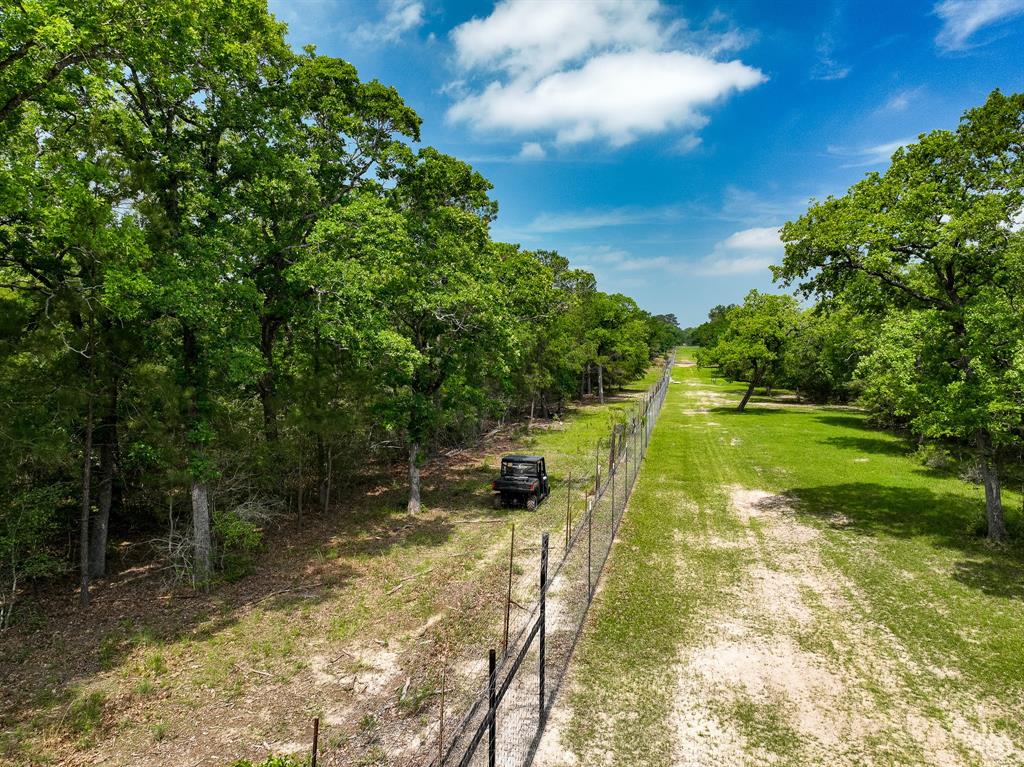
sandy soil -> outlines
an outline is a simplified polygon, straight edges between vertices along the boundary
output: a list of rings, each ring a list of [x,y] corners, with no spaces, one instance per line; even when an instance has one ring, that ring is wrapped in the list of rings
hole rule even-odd
[[[677,670],[678,683],[673,725],[678,735],[676,761],[679,765],[770,764],[775,755],[749,740],[732,715],[740,706],[763,715],[780,737],[792,737],[804,764],[860,765],[877,763],[881,753],[896,763],[907,761],[947,767],[971,764],[1020,765],[1024,758],[1007,737],[993,730],[982,716],[969,719],[960,713],[978,708],[961,701],[920,701],[909,686],[918,678],[950,674],[950,670],[917,668],[897,639],[864,616],[862,597],[853,584],[823,560],[821,532],[793,518],[787,499],[757,489],[729,487],[732,513],[748,528],[742,545],[751,555],[745,581],[737,587],[734,599],[713,619],[703,644],[682,651]],[[954,726],[945,729],[924,706],[940,706]]]

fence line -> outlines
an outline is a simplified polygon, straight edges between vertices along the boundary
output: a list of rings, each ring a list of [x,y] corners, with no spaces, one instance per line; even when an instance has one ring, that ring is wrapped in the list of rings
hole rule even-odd
[[[439,728],[440,742],[426,767],[497,767],[516,767],[530,765],[542,738],[546,718],[559,691],[622,518],[669,386],[675,356],[672,352],[659,379],[632,408],[625,423],[616,425],[607,444],[608,458],[606,470],[602,470],[602,440],[597,441],[593,487],[586,491],[586,511],[579,519],[571,520],[571,497],[567,498],[566,546],[562,555],[549,572],[550,538],[546,531],[541,537],[536,599],[526,612],[526,618],[499,659],[494,649],[489,651],[487,670],[479,689],[450,733]]]

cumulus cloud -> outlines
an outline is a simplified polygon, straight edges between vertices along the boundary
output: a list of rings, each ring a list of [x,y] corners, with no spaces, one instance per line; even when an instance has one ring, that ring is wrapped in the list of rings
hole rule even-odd
[[[779,227],[757,227],[735,232],[715,245],[712,252],[698,262],[694,270],[696,274],[704,276],[728,276],[763,271],[776,262],[782,253],[783,247],[779,234]]]
[[[353,38],[358,42],[365,44],[395,43],[405,34],[421,26],[424,22],[425,5],[419,0],[388,0],[385,5],[386,12],[383,18],[376,22],[360,24],[353,33]]]
[[[529,160],[537,160],[546,158],[546,153],[542,145],[537,142],[525,142],[522,146],[518,156],[520,159]]]
[[[709,121],[702,110],[731,94],[754,87],[766,79],[764,73],[737,60],[717,61],[714,53],[743,45],[744,35],[733,28],[716,35],[704,30],[691,36],[702,44],[687,50],[672,44],[684,25],[682,21],[668,21],[665,9],[655,0],[640,2],[609,0],[581,3],[559,0],[536,3],[525,0],[503,0],[485,19],[474,19],[452,30],[457,62],[468,76],[478,78],[478,86],[458,99],[448,111],[449,120],[479,129],[531,134],[553,134],[559,144],[573,144],[597,139],[621,147],[644,135],[682,128],[692,133]]]
[[[1024,14],[1024,0],[944,0],[935,6],[934,12],[944,23],[935,40],[938,46],[947,51],[963,50],[972,46],[971,37],[982,28],[1006,21],[1017,16]]]
[[[601,49],[615,47],[660,48],[672,30],[663,28],[657,19],[659,5],[653,0],[638,3],[616,2],[567,2],[555,0],[539,3],[522,0],[506,0],[496,5],[491,15],[482,19],[474,18],[451,31],[458,62],[464,69],[500,70],[513,75],[526,74],[537,76],[555,71],[564,63],[578,59]]]

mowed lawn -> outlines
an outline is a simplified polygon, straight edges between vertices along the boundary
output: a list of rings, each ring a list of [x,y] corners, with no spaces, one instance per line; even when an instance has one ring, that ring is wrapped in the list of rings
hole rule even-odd
[[[990,547],[978,534],[983,511],[983,490],[950,472],[925,467],[913,454],[914,447],[896,435],[872,429],[857,410],[803,406],[755,398],[744,415],[734,411],[741,390],[693,367],[676,367],[672,387],[564,692],[542,749],[541,765],[1024,765],[1024,555],[1020,539],[1005,547]],[[1005,492],[1010,526],[1021,535],[1020,494]]]

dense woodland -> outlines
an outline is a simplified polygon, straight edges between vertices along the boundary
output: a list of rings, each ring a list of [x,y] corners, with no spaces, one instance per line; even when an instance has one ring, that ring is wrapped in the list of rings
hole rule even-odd
[[[419,510],[419,470],[439,448],[470,440],[501,419],[557,413],[570,398],[603,393],[640,375],[653,357],[681,340],[673,317],[651,317],[627,297],[596,291],[594,278],[555,253],[492,241],[488,228],[498,212],[488,181],[467,164],[431,148],[417,148],[421,120],[392,87],[365,80],[344,60],[292,50],[263,0],[39,0],[5,5],[0,17],[0,624],[9,621],[14,599],[26,582],[77,573],[87,602],[89,579],[104,577],[107,548],[116,535],[161,539],[153,554],[195,584],[208,584],[236,551],[257,547],[265,521],[286,511],[329,507],[340,475],[351,475],[372,460],[405,464],[409,477],[409,512]]]
[[[718,366],[729,377],[749,383],[739,410],[743,410],[756,387],[788,387],[815,401],[859,401],[886,425],[902,427],[918,438],[925,461],[943,463],[945,452],[970,452],[968,476],[985,486],[987,537],[996,542],[1008,537],[1000,487],[1008,479],[1020,484],[1024,439],[1024,94],[1005,95],[995,90],[983,105],[965,113],[955,131],[937,130],[921,136],[916,143],[897,151],[885,173],[870,173],[843,196],[812,204],[807,213],[781,229],[787,252],[781,265],[773,268],[777,280],[818,303],[804,310],[792,296],[751,292],[741,306],[717,306],[703,325],[684,331],[687,338],[702,345],[701,363]]]

